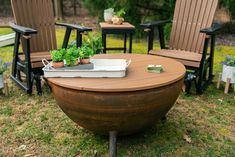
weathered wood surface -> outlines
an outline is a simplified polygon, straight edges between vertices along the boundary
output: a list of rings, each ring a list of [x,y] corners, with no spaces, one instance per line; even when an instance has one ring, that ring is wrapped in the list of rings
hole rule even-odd
[[[111,79],[107,78],[97,79],[73,78],[69,79],[65,78],[49,78],[48,80],[55,98],[59,106],[65,113],[70,118],[79,125],[94,132],[107,135],[111,131],[116,131],[120,135],[132,134],[153,126],[158,120],[165,116],[174,104],[181,91],[185,70],[184,66],[178,62],[173,60],[160,57],[143,55],[131,55],[103,55],[95,56],[95,58],[125,58],[132,59],[132,63],[128,70],[128,74],[126,78],[116,79]],[[148,64],[162,64],[166,71],[162,74],[148,73],[146,69]]]

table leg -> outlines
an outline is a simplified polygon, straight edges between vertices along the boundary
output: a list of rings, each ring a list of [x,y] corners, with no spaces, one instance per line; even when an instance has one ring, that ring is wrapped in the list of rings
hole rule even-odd
[[[130,33],[130,42],[129,49],[129,53],[132,53],[132,35],[134,34]]]
[[[106,34],[104,33],[102,33],[102,37],[103,49],[104,47],[103,52],[105,55],[106,53]]]
[[[125,32],[124,37],[124,53],[126,53],[126,44],[127,38],[127,34]]]
[[[81,33],[77,30],[76,46],[78,47],[81,47],[82,45],[82,37]]]
[[[117,132],[115,131],[110,131],[109,134],[109,156],[112,157],[117,157],[117,147],[116,143],[117,139]]]
[[[217,85],[217,89],[221,88],[220,87],[221,80],[222,76],[222,74],[220,72],[218,79]]]
[[[225,89],[224,93],[227,94],[228,94],[231,81],[231,79],[229,78],[227,78],[227,83],[226,81]]]

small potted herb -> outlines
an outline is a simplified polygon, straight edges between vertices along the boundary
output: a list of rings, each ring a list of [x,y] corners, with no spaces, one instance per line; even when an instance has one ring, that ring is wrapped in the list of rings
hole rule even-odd
[[[66,49],[62,48],[64,49],[60,49],[51,51],[52,66],[55,68],[60,68],[64,67],[64,57],[66,53]]]
[[[94,52],[92,48],[86,44],[84,44],[79,50],[80,63],[83,64],[89,64],[90,62],[90,57],[94,55]]]
[[[120,25],[124,22],[124,18],[123,17],[126,13],[124,9],[122,9],[120,10],[114,14],[113,18],[112,19],[113,24]]]
[[[4,87],[4,81],[3,74],[7,69],[7,67],[11,64],[8,62],[3,62],[2,58],[1,60],[0,58],[0,89]]]
[[[222,62],[223,66],[222,79],[225,83],[229,77],[231,79],[231,83],[234,84],[235,82],[235,56],[226,56],[225,60]]]
[[[68,48],[65,55],[66,65],[69,66],[73,66],[79,64],[78,60],[79,56],[79,49],[75,46]]]

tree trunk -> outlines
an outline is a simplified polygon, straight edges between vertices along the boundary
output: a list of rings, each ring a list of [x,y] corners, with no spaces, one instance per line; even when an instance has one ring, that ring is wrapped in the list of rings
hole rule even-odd
[[[76,0],[74,0],[74,16],[78,15],[77,14],[76,3],[77,5]]]
[[[63,7],[62,9],[63,5],[63,1],[61,0],[54,0],[55,10],[56,20],[62,20],[63,18]]]

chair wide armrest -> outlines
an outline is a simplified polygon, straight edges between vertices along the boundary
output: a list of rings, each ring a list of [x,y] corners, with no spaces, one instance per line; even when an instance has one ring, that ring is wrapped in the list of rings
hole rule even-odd
[[[216,23],[215,23],[211,26],[213,27],[205,28],[200,30],[201,33],[204,33],[208,35],[214,35],[218,34],[218,33],[222,28],[222,26],[220,24]]]
[[[14,23],[10,22],[9,25],[15,32],[25,35],[36,34],[37,32],[37,30],[30,28],[17,25]]]
[[[171,20],[160,20],[158,21],[154,21],[142,24],[140,24],[141,27],[148,28],[155,26],[162,26],[166,24],[171,22]]]
[[[54,23],[57,25],[67,27],[65,28],[75,29],[81,32],[90,31],[92,31],[92,29],[88,27],[86,27],[79,25],[74,24],[60,23]]]

